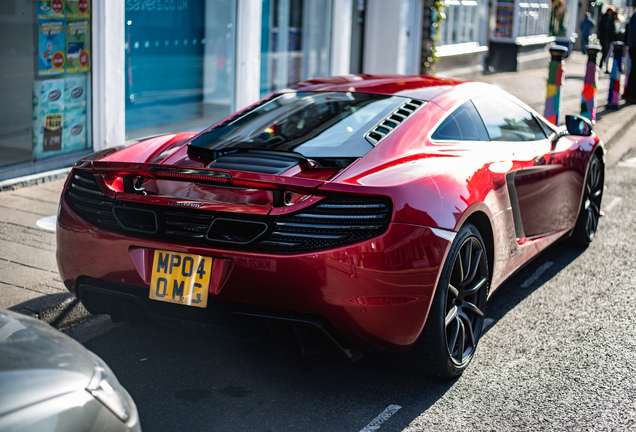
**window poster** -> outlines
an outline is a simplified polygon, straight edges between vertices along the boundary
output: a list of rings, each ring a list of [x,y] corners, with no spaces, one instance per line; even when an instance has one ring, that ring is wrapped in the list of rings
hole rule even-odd
[[[62,150],[62,130],[64,113],[55,113],[53,114],[46,114],[44,123],[43,134],[43,152],[45,153]]]
[[[65,0],[65,13],[68,18],[88,18],[90,13],[89,8],[89,0]]]
[[[62,126],[63,116],[65,109],[65,97],[64,93],[65,85],[65,78],[56,78],[43,81],[34,81],[33,88],[33,155],[34,159],[58,153],[62,151]],[[60,128],[56,127],[58,119],[60,122]]]
[[[56,78],[34,82],[33,89],[33,155],[35,159],[60,153],[84,149],[87,145],[87,74],[75,74],[60,78]]]
[[[64,0],[38,0],[38,18],[42,19],[51,18],[59,18],[64,17]]]
[[[33,122],[32,155],[34,160],[71,151],[86,149],[88,144],[87,123],[87,105],[90,101],[88,86],[89,84],[91,55],[90,40],[90,0],[38,0],[38,74],[40,78],[33,81],[33,93],[32,118]]]
[[[39,20],[39,37],[38,60],[38,71],[39,75],[49,75],[62,74],[66,71],[64,70],[65,62],[65,20],[55,19],[49,20]]]
[[[87,102],[87,91],[86,87],[87,83],[87,76],[83,74],[79,75],[67,76],[64,80],[64,106],[65,110],[77,110],[79,109],[85,111]]]
[[[90,31],[89,20],[82,20],[80,21],[68,21],[66,25],[66,72],[69,73],[87,72],[89,70],[90,54],[90,43],[89,39]]]
[[[81,74],[79,75],[69,75],[64,80],[64,102],[65,112],[62,135],[64,151],[69,151],[80,150],[86,148],[87,142],[87,117],[86,113],[87,95],[87,74]]]

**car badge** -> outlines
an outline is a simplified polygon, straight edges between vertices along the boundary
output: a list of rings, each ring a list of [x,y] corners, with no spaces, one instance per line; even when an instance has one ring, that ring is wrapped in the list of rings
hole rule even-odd
[[[178,206],[188,207],[195,208],[199,208],[204,207],[202,203],[185,202],[179,201],[172,201],[168,203],[169,205]]]

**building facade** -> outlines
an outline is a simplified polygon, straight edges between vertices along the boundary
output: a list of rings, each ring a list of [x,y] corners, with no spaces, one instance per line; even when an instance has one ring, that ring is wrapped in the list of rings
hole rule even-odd
[[[0,89],[6,101],[0,108],[0,181],[69,166],[85,155],[147,136],[178,131],[198,131],[271,93],[307,78],[356,73],[416,74],[433,72],[441,76],[473,78],[489,69],[497,72],[547,66],[549,45],[559,38],[569,39],[576,29],[576,0],[537,0],[531,4],[516,0],[446,0],[444,9],[437,9],[433,0],[4,0],[0,1]],[[560,3],[562,15],[550,15]]]

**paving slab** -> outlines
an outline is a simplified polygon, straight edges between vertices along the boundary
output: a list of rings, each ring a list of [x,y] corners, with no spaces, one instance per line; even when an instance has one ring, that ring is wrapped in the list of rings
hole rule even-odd
[[[57,294],[62,293],[69,294],[68,290],[65,287],[62,282],[54,278],[40,283],[35,284],[29,287],[29,290],[43,294]]]
[[[13,258],[11,261],[27,266],[51,272],[55,275],[58,273],[58,268],[55,253],[47,250],[38,250],[30,254]]]
[[[0,222],[5,222],[11,224],[30,228],[37,227],[36,222],[43,216],[41,215],[35,214],[10,208],[2,207],[0,205]],[[41,231],[46,232],[45,229]]]
[[[52,203],[57,204],[62,191],[65,179],[56,180],[34,186],[21,188],[11,191],[3,192],[9,195],[35,199]]]
[[[41,252],[41,249],[34,247],[11,242],[4,240],[0,240],[0,258],[7,260],[14,261],[19,258],[23,257],[27,257],[38,252]]]
[[[19,264],[12,262],[11,261],[0,258],[0,271],[1,271],[15,267]]]
[[[7,269],[0,271],[0,282],[6,284],[24,288],[28,288],[37,284],[47,283],[54,280],[56,273],[25,266],[21,264],[19,267]]]
[[[0,239],[13,243],[25,245],[52,252],[54,252],[56,243],[55,232],[45,231],[36,226],[30,227],[26,227],[4,222],[0,222]],[[2,216],[2,212],[0,209],[0,219]]]
[[[42,297],[41,293],[23,289],[22,288],[0,282],[0,308],[5,309],[10,309],[15,306],[22,303]]]
[[[42,216],[57,215],[58,202],[43,201],[38,199],[27,198],[9,193],[2,196],[2,200],[0,203],[0,207],[6,208],[10,208]]]

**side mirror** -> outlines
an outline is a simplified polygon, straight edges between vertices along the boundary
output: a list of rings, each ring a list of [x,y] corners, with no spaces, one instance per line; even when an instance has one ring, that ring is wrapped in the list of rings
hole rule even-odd
[[[565,115],[565,121],[567,130],[571,135],[586,136],[591,136],[593,127],[590,120],[584,117],[576,115]]]

